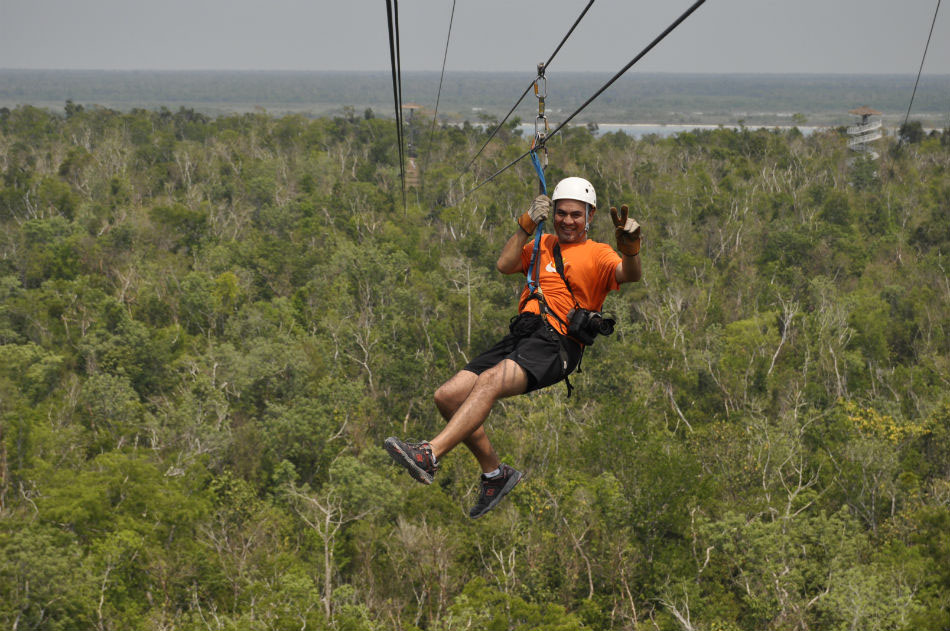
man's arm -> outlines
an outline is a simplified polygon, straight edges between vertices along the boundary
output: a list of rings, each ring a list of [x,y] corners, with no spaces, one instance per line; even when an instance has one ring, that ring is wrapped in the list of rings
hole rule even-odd
[[[498,271],[504,274],[514,274],[522,271],[522,267],[521,254],[524,246],[531,236],[519,227],[513,235],[508,239],[503,248],[496,264]]]
[[[628,216],[628,206],[622,205],[619,215],[615,207],[611,207],[610,211],[615,228],[618,249],[621,254],[622,259],[615,269],[615,278],[619,284],[639,281],[642,276],[642,269],[639,254],[641,242],[641,230],[639,224],[633,219]]]
[[[642,272],[639,254],[631,255],[622,254],[622,261],[616,266],[615,275],[618,284],[630,282],[638,282],[642,277]]]
[[[519,217],[518,221],[519,229],[509,239],[504,246],[496,264],[497,269],[504,274],[514,274],[522,271],[521,253],[525,244],[533,235],[537,225],[546,219],[551,209],[551,199],[545,195],[540,195],[535,198],[529,210]]]

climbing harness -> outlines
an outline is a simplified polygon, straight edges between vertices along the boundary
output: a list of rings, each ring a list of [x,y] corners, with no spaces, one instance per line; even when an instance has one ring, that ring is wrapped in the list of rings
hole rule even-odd
[[[531,258],[528,266],[526,283],[528,294],[521,308],[532,298],[539,302],[539,316],[541,324],[558,343],[561,372],[564,377],[569,398],[574,388],[567,375],[569,358],[562,336],[549,323],[546,316],[550,315],[566,326],[562,319],[548,307],[539,283],[540,270],[539,259],[541,242],[544,232],[544,221],[540,221],[536,226]],[[548,152],[544,142],[549,128],[545,111],[546,89],[545,62],[540,62],[537,67],[538,73],[533,85],[535,95],[538,100],[538,113],[535,119],[535,131],[529,152],[539,181],[539,194],[547,196],[547,185],[544,171],[548,163]],[[562,267],[558,271],[567,284]],[[559,259],[560,252],[555,245]],[[541,156],[537,155],[540,150]],[[581,347],[581,357],[583,352]]]

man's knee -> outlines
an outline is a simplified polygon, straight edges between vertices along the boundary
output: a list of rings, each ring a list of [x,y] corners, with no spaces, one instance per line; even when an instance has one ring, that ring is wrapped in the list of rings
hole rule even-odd
[[[455,395],[446,383],[439,387],[435,392],[433,397],[436,405],[439,410],[447,410],[454,406],[457,406]]]
[[[460,406],[471,391],[478,377],[473,373],[466,371],[460,371],[451,379],[441,385],[436,391],[433,396],[436,406],[441,412],[451,414]]]

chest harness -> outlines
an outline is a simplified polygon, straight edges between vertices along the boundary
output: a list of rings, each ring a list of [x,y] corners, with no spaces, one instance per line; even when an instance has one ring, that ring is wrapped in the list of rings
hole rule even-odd
[[[513,320],[520,318],[525,305],[531,300],[537,300],[539,304],[540,326],[544,326],[556,339],[558,343],[562,374],[567,388],[567,396],[570,397],[574,388],[568,377],[569,357],[565,347],[564,337],[551,325],[546,316],[550,315],[568,331],[569,325],[549,307],[539,284],[540,269],[539,264],[540,245],[544,230],[544,222],[540,221],[536,227],[532,252],[527,274],[527,283],[528,295],[519,306],[519,314]],[[534,91],[538,101],[538,114],[535,121],[535,133],[530,152],[531,160],[539,180],[539,192],[547,196],[547,186],[543,167],[547,165],[547,148],[545,142],[548,125],[545,113],[546,85],[545,66],[542,62],[538,67],[538,76],[534,85]],[[575,309],[580,308],[570,284],[565,274],[565,268],[559,243],[555,243],[553,250],[553,256],[557,272],[565,284],[575,304]],[[580,373],[584,347],[579,343],[580,353],[577,369]],[[539,158],[537,151],[542,151],[543,158]]]
[[[574,388],[568,376],[569,356],[565,347],[565,338],[570,339],[577,344],[580,350],[577,366],[577,371],[582,373],[581,366],[585,346],[572,338],[562,334],[553,327],[546,316],[550,316],[563,326],[565,331],[569,331],[570,325],[549,307],[539,283],[538,247],[536,244],[529,268],[528,285],[529,293],[519,306],[519,312],[521,312],[529,301],[537,299],[539,306],[539,326],[543,326],[558,343],[561,370],[567,389],[567,396],[570,397]],[[575,310],[581,309],[569,281],[566,276],[564,263],[559,243],[555,243],[552,251],[556,270],[567,288],[573,300]],[[520,313],[514,319],[520,318],[524,313]]]

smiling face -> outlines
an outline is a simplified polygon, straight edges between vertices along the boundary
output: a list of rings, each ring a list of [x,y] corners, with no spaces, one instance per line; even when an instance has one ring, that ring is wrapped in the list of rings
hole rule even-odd
[[[589,217],[585,217],[586,204],[578,200],[568,199],[560,199],[556,203],[553,222],[556,235],[561,243],[581,243],[586,241],[586,223],[593,218],[595,209],[591,208]]]

